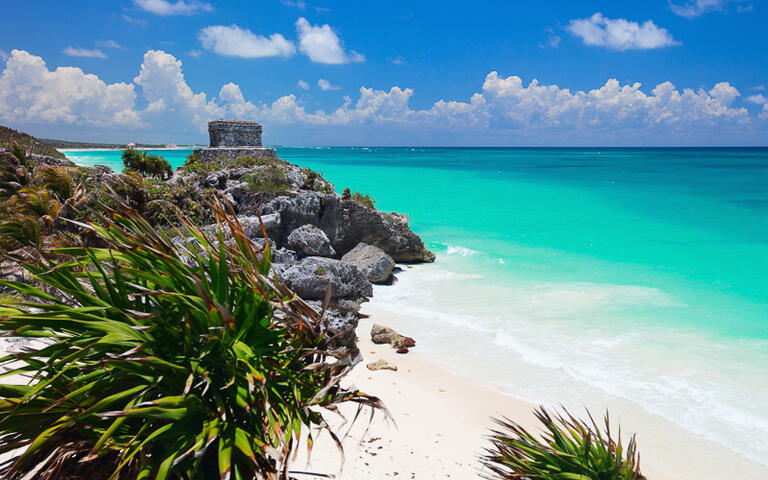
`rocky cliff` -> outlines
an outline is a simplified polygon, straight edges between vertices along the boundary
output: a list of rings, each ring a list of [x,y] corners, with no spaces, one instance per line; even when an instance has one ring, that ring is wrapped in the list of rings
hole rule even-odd
[[[171,184],[193,185],[200,191],[215,190],[230,202],[244,228],[255,241],[264,242],[262,224],[270,242],[274,269],[285,283],[300,296],[320,309],[322,301],[330,289],[331,304],[327,315],[331,321],[332,334],[336,335],[339,344],[353,347],[360,304],[372,296],[371,283],[391,283],[394,279],[392,273],[395,263],[421,263],[434,261],[435,256],[409,227],[407,215],[380,211],[350,195],[339,195],[332,184],[316,173],[276,158],[218,158],[213,169],[208,161],[193,157],[192,162],[199,163],[180,168],[171,180]]]

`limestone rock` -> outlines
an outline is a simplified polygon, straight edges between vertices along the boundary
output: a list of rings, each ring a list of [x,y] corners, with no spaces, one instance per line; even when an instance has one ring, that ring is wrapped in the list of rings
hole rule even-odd
[[[331,299],[343,298],[350,299],[365,299],[372,296],[372,286],[363,272],[355,266],[333,259],[322,257],[310,256],[291,266],[282,272],[281,278],[288,287],[305,300],[322,300],[325,296],[327,289],[331,288]]]
[[[369,363],[365,366],[370,370],[374,371],[381,370],[387,370],[396,371],[398,370],[397,366],[382,359],[380,359]]]
[[[371,338],[373,343],[378,344],[389,344],[398,350],[397,353],[408,353],[408,349],[416,345],[414,338],[404,336],[389,328],[374,323],[371,330]]]
[[[336,255],[335,251],[331,246],[330,242],[326,234],[319,228],[311,224],[307,224],[293,230],[289,235],[287,241],[289,248],[302,255],[311,256],[332,257]]]
[[[300,191],[292,196],[279,196],[260,206],[261,213],[280,213],[283,221],[282,236],[276,234],[276,238],[280,243],[295,229],[306,224],[316,225],[325,232],[337,254],[344,255],[362,242],[379,248],[392,257],[394,261],[409,263],[434,261],[434,254],[428,251],[419,237],[409,229],[407,216],[394,213],[384,213],[361,204],[351,199],[347,200],[336,194],[324,194],[313,191]]]
[[[343,256],[341,261],[355,265],[368,275],[368,279],[373,283],[385,283],[390,279],[395,263],[393,259],[378,247],[361,242],[354,248]]]

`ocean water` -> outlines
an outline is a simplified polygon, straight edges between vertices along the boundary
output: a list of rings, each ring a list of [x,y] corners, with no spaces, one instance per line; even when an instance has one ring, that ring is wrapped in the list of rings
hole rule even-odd
[[[684,430],[680,442],[694,438],[715,444],[762,468],[768,466],[768,265],[768,149],[477,149],[437,148],[277,148],[281,158],[319,171],[337,186],[372,194],[380,209],[408,213],[411,226],[438,256],[435,264],[404,269],[398,288],[376,287],[376,306],[397,317],[393,326],[418,339],[421,354],[488,385],[535,402],[617,412],[654,458],[654,440],[676,438],[669,426]],[[75,162],[120,167],[118,151],[67,152]],[[189,151],[159,151],[177,167]],[[705,451],[689,453],[692,461],[707,464],[709,453]],[[739,465],[728,465],[735,478],[754,478],[739,472]],[[695,478],[681,471],[679,478]]]

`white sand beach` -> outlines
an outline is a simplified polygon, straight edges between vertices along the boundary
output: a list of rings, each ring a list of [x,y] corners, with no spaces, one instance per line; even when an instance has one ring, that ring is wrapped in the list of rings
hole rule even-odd
[[[341,460],[337,449],[326,433],[317,438],[309,467],[302,453],[290,470],[319,473],[349,480],[388,478],[422,479],[481,479],[483,471],[478,458],[488,444],[487,436],[493,424],[491,417],[507,416],[533,431],[540,431],[532,413],[535,405],[473,382],[438,365],[420,353],[418,345],[405,355],[398,354],[388,345],[375,345],[371,341],[369,332],[373,323],[387,325],[393,315],[380,308],[375,298],[362,309],[372,317],[361,321],[358,328],[359,346],[364,359],[345,381],[365,392],[379,396],[388,408],[397,425],[388,421],[378,412],[369,425],[369,409],[359,418],[343,442],[346,459],[341,475],[337,476]],[[667,438],[660,442],[659,429],[660,419],[648,416],[647,431],[637,422],[631,422],[636,431],[622,429],[623,435],[637,432],[643,473],[651,480],[725,479],[732,478],[759,480],[766,469],[756,463],[744,464],[745,460],[723,447],[688,433],[668,422],[663,423]],[[385,370],[369,371],[365,364],[382,358],[398,366],[397,372]],[[345,405],[342,411],[349,421],[354,418],[355,406]],[[297,473],[297,479],[319,479],[327,477]],[[740,475],[736,477],[731,476],[735,464]],[[333,425],[338,427],[340,422],[332,417]],[[578,414],[577,406],[569,405]],[[347,427],[336,431],[347,432]]]

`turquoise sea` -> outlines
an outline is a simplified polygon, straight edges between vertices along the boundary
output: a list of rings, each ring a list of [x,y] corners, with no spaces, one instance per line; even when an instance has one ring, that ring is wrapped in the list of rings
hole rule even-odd
[[[340,190],[347,186],[374,196],[380,209],[408,213],[412,227],[439,257],[434,265],[413,268],[400,276],[403,288],[376,290],[403,319],[397,327],[418,339],[421,353],[484,383],[537,402],[618,409],[638,431],[645,417],[659,429],[675,424],[692,436],[724,447],[753,462],[768,466],[768,155],[768,148],[680,149],[280,148],[277,153],[285,160],[320,171]],[[119,151],[66,152],[71,159],[83,165],[104,164],[120,170]],[[189,150],[157,151],[178,167]]]

